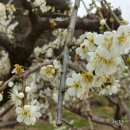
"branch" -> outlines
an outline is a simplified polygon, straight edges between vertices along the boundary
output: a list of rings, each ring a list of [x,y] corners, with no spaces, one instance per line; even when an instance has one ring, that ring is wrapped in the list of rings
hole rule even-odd
[[[104,19],[104,17],[99,7],[96,5],[95,0],[92,0],[92,1],[94,5],[98,11],[99,15],[101,19]],[[108,25],[107,22],[105,25],[108,30],[111,31],[111,29]]]
[[[109,10],[119,25],[121,25],[121,21],[120,20],[112,10],[110,6],[106,0],[103,0],[104,2],[107,6]]]
[[[118,105],[118,103],[114,98],[110,96],[106,96],[106,97],[112,104],[117,105]]]
[[[62,106],[64,97],[65,83],[67,70],[69,58],[69,53],[68,44],[69,46],[72,42],[73,37],[74,33],[74,31],[76,23],[78,9],[80,4],[80,0],[76,0],[75,3],[71,18],[71,19],[68,29],[68,33],[66,43],[65,43],[63,55],[64,55],[63,63],[62,74],[60,84],[58,96],[57,112],[57,117],[56,124],[58,125],[62,125]]]
[[[23,37],[21,41],[18,41],[18,43],[10,43],[16,41],[10,41],[7,36],[1,34],[0,37],[0,45],[6,48],[6,49],[9,53],[10,58],[12,65],[17,64],[23,64],[32,53],[35,46],[34,46],[37,40],[41,35],[44,31],[49,30],[49,29],[52,30],[50,22],[49,22],[50,20],[46,18],[42,18],[37,22],[36,27],[32,25],[33,29],[31,27],[28,31]],[[80,30],[89,31],[93,31],[97,32],[99,27],[99,22],[98,17],[97,19],[95,15],[94,17],[87,17],[82,19],[78,18],[75,28]],[[56,28],[67,28],[69,24],[70,18],[68,18],[61,21],[62,20],[55,20],[57,24]],[[19,53],[20,51],[20,55]]]
[[[114,125],[112,120],[100,117],[94,114],[93,115],[90,111],[86,112],[88,113],[88,115],[91,119],[93,121],[96,123],[107,125],[113,127],[115,129],[119,128],[118,127],[117,125]]]
[[[49,64],[52,64],[53,62],[53,60],[58,59],[59,59],[63,56],[61,54],[60,56],[54,59],[43,63],[39,63],[38,65],[30,67],[29,70],[24,72],[21,76],[13,75],[10,79],[5,82],[4,83],[0,88],[0,92],[6,89],[8,85],[9,82],[17,80],[21,78],[24,78],[30,74],[36,71],[37,70],[41,69],[40,68]]]
[[[13,105],[7,106],[9,105],[8,103],[5,109],[5,110],[0,113],[0,119],[2,117],[7,113],[13,108]]]
[[[130,110],[126,103],[122,97],[119,98],[121,99],[119,99],[121,107],[123,108],[126,113],[126,114],[128,118],[128,123],[130,129],[130,121],[129,123],[130,119]]]
[[[11,48],[10,57],[11,61],[13,65],[17,63],[22,64],[25,62],[26,62],[27,58],[32,54],[34,47],[35,43],[39,37],[40,37],[44,30],[43,28],[42,30],[40,19],[34,11],[33,13],[33,9],[30,2],[27,2],[27,0],[20,0],[21,4],[24,9],[29,11],[29,12],[28,16],[31,24],[31,28],[30,26],[26,34],[23,36],[21,41],[18,41],[18,44],[16,44]],[[20,55],[18,54],[20,51]]]
[[[71,124],[67,121],[63,119],[63,121],[62,119],[63,123],[71,128],[71,130],[78,130],[80,129],[76,128]]]
[[[90,110],[87,110],[87,114],[80,111],[78,111],[70,106],[70,107],[66,105],[64,105],[64,108],[79,115],[80,116],[88,120],[88,118],[89,116],[91,120],[96,123],[110,126],[114,128],[115,129],[119,128],[118,127],[117,125],[113,124],[113,120],[107,119],[96,115],[91,113]]]
[[[37,14],[34,12],[30,2],[27,2],[27,0],[20,0],[21,4],[25,10],[28,10],[29,12],[28,16],[32,25],[33,26],[31,27],[36,26],[37,23],[39,18]]]
[[[11,46],[13,45],[12,41],[5,35],[6,34],[0,33],[0,46],[4,47],[9,53],[11,50]]]
[[[77,73],[84,72],[87,70],[83,67],[85,66],[82,66],[82,64],[78,62],[75,62],[70,64],[69,62],[68,67],[69,68],[77,72]]]
[[[114,128],[115,129],[119,128],[118,127],[117,125],[114,125],[112,120],[104,118],[97,116],[91,112],[89,100],[87,103],[87,114],[91,119],[93,121],[97,123],[102,124],[108,125]]]
[[[100,27],[99,20],[96,16],[91,17],[87,16],[89,17],[79,18],[77,18],[75,29],[80,30],[91,31],[95,31],[95,32],[99,30],[99,25]],[[56,25],[55,29],[60,28],[66,28],[68,27],[70,22],[70,18],[69,17],[67,18],[62,20],[54,19],[57,25]],[[51,19],[50,20],[46,18],[41,18],[41,22],[43,26],[42,25],[44,31],[45,30],[52,29],[51,26],[50,22],[49,22]]]
[[[15,121],[11,121],[9,122],[5,122],[7,123],[2,122],[0,125],[0,129],[3,128],[12,127],[17,124],[19,123]]]

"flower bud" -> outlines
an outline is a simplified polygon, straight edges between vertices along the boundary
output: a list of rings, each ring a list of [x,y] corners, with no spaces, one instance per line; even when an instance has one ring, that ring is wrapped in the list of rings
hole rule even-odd
[[[101,19],[103,20],[100,20],[100,25],[105,25],[106,24],[106,20],[105,19]]]
[[[19,98],[22,98],[20,99],[24,98],[24,94],[25,93],[21,92],[18,94]]]
[[[101,30],[104,30],[104,26],[100,26],[99,29],[99,30],[103,31]]]
[[[13,87],[14,85],[14,83],[12,81],[8,83],[8,85],[9,87]]]
[[[114,22],[114,18],[111,17],[110,20],[111,24],[112,23]]]
[[[30,93],[31,91],[31,87],[26,87],[25,90],[26,93]]]

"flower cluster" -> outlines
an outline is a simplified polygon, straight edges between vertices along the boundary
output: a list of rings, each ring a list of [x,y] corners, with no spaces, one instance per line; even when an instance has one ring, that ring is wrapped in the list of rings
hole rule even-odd
[[[86,67],[87,75],[85,74],[77,74],[73,73],[71,78],[67,78],[66,83],[67,87],[68,85],[69,87],[67,91],[67,94],[71,96],[75,96],[81,99],[82,99],[85,92],[86,92],[86,94],[91,90],[92,92],[94,87],[99,93],[99,95],[109,95],[116,94],[120,88],[119,81],[115,79],[115,75],[117,71],[117,67],[122,64],[123,60],[122,60],[121,56],[127,52],[128,52],[130,45],[130,27],[127,25],[123,25],[119,27],[117,31],[110,32],[108,31],[103,34],[92,33],[88,32],[87,31],[86,36],[82,44],[76,50],[76,54],[82,59],[87,60],[88,63]],[[83,78],[91,81],[91,85],[83,82]],[[88,76],[88,73],[91,73],[90,76]]]
[[[11,66],[8,53],[4,50],[3,49],[0,53],[0,78],[4,77],[7,73],[8,74],[11,68]]]
[[[12,39],[13,37],[14,39],[13,32],[13,31],[18,24],[18,22],[13,22],[11,21],[15,18],[14,13],[16,10],[13,4],[9,4],[11,3],[4,5],[6,4],[0,3],[0,32],[5,33],[8,37]]]
[[[31,1],[33,0],[27,0],[28,2],[32,2],[32,3],[34,7],[35,8],[39,8],[42,13],[44,13],[50,10],[51,8],[51,7],[46,5],[46,0],[37,0]]]
[[[12,102],[15,106],[16,108],[17,120],[18,122],[22,122],[26,124],[27,125],[34,125],[41,115],[42,103],[41,105],[37,99],[37,97],[36,92],[38,88],[36,84],[37,81],[36,80],[35,81],[36,77],[34,74],[30,74],[26,79],[22,79],[18,82],[14,83],[12,81],[7,85],[10,87],[12,87],[12,89],[10,93],[11,98]],[[21,65],[16,64],[14,69],[13,72],[18,75],[22,74],[24,71]],[[38,76],[37,79],[38,81]]]
[[[50,44],[46,45],[46,43],[44,46],[40,48],[41,47],[37,47],[34,49],[34,53],[37,59],[38,56],[39,57],[40,54],[45,54],[46,57],[49,58],[53,56],[53,49],[58,49],[62,46],[63,46],[66,40],[68,32],[67,29],[59,29],[61,28],[54,30],[52,33],[53,36],[57,38],[53,41],[48,43]]]
[[[34,125],[34,123],[35,125],[37,118],[38,120],[41,115],[41,109],[42,105],[40,104],[36,98],[34,92],[36,91],[32,89],[35,87],[31,86],[36,84],[30,84],[30,86],[23,87],[22,84],[18,83],[16,83],[13,87],[11,92],[10,94],[13,105],[14,103],[16,107],[17,120],[18,122],[22,122],[26,124],[27,125]]]

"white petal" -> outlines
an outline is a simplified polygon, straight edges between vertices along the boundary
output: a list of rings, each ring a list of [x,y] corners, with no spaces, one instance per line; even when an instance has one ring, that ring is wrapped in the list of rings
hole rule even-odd
[[[74,82],[72,78],[67,78],[66,81],[66,85],[68,86],[72,86]]]
[[[19,122],[23,122],[24,116],[22,115],[18,115],[17,118],[18,123]]]
[[[68,95],[73,96],[77,95],[76,94],[76,89],[72,88],[69,88],[67,92],[68,92]]]
[[[92,64],[88,63],[86,69],[87,67],[87,70],[91,72],[94,71],[94,68]]]
[[[24,122],[25,124],[30,125],[31,123],[31,119],[27,117],[24,119]]]
[[[31,124],[34,125],[36,122],[36,118],[35,117],[31,117],[30,120],[31,120]]]
[[[22,113],[23,109],[21,107],[17,107],[16,109],[16,113]]]
[[[82,94],[82,89],[78,89],[77,92],[77,97],[80,98]]]
[[[81,49],[79,48],[76,49],[76,54],[80,55],[79,54],[81,53]]]

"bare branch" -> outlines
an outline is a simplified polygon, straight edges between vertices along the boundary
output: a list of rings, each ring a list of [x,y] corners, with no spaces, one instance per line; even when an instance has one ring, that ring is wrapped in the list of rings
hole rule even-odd
[[[68,44],[69,46],[72,42],[72,40],[74,33],[74,31],[76,23],[78,9],[80,4],[80,0],[76,0],[75,3],[71,18],[71,19],[68,29],[68,34],[67,38],[64,48],[63,56],[64,55],[63,63],[62,74],[60,84],[58,96],[57,112],[57,117],[56,124],[58,125],[62,125],[62,107],[64,95],[65,87],[65,83],[67,70],[69,58],[69,53]]]
[[[80,129],[76,128],[71,124],[67,121],[63,119],[64,120],[62,120],[64,124],[68,126],[73,130],[78,130]]]
[[[17,124],[19,124],[15,121],[11,121],[9,122],[3,123],[5,122],[0,123],[0,128],[3,128],[12,127]]]
[[[95,16],[91,17],[87,17],[81,18],[77,18],[75,29],[79,30],[92,31],[98,31],[99,27],[99,19]],[[70,18],[66,18],[68,19],[58,20],[59,19],[54,19],[57,25],[56,25],[55,29],[58,28],[67,28],[69,24],[70,20]],[[43,27],[42,25],[43,29],[44,30],[51,29],[51,26],[49,20],[46,18],[42,18],[41,20]]]
[[[0,119],[2,117],[7,113],[13,108],[13,105],[5,104],[7,105],[5,109],[5,110],[0,113]],[[8,105],[9,105],[9,106],[8,107]]]
[[[119,25],[121,25],[121,21],[120,20],[112,10],[110,6],[106,0],[103,0],[104,2],[107,6],[109,10]]]
[[[11,48],[13,44],[12,42],[5,34],[1,33],[0,34],[0,46],[4,47],[9,53],[11,50]]]
[[[115,105],[118,105],[118,103],[114,98],[110,96],[106,96],[106,97],[109,101]]]
[[[87,114],[80,111],[77,111],[77,110],[73,108],[68,106],[69,105],[64,105],[64,108],[79,115],[80,116],[86,119],[88,119],[89,116],[90,118],[93,122],[101,124],[110,126],[114,128],[115,129],[119,128],[118,127],[118,125],[115,125],[113,122],[113,120],[107,119],[96,115],[91,113],[90,110],[87,110]]]
[[[121,107],[123,108],[126,113],[127,117],[128,117],[128,121],[130,121],[130,110],[126,103],[122,97],[119,98],[121,99],[119,99]],[[130,122],[128,124],[130,129]]]

